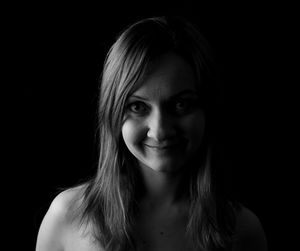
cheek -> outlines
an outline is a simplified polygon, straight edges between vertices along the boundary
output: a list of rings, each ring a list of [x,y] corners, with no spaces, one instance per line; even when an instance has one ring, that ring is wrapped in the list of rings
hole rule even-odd
[[[145,135],[142,124],[136,121],[132,120],[127,120],[123,123],[122,130],[122,136],[124,141],[128,148],[138,144],[145,136],[143,135]]]
[[[188,135],[188,136],[193,143],[196,144],[200,144],[202,140],[204,134],[205,128],[205,117],[203,112],[199,112],[199,113],[192,115],[194,116],[189,117],[185,124],[186,124],[186,128],[185,130]]]

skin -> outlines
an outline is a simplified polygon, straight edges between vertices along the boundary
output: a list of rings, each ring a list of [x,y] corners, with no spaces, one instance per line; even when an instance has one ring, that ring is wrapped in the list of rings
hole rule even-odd
[[[182,96],[181,92],[187,90],[195,92],[195,81],[190,67],[179,57],[173,54],[166,54],[156,62],[156,66],[141,85],[128,100],[122,131],[124,141],[129,150],[138,160],[143,178],[146,192],[140,204],[140,211],[136,218],[135,227],[135,236],[139,250],[148,251],[161,251],[197,250],[188,245],[184,232],[188,217],[188,203],[182,199],[176,201],[175,196],[183,173],[188,167],[189,161],[201,144],[205,127],[205,117],[203,112],[197,104],[197,95],[189,93]],[[53,201],[41,224],[37,240],[36,251],[104,251],[104,248],[94,241],[91,235],[91,226],[85,225],[81,226],[71,217],[74,209],[80,206],[81,201],[77,199],[83,191],[83,186],[61,192]],[[267,246],[263,229],[256,215],[244,207],[237,215],[237,221],[236,232],[237,240],[234,245],[233,251],[267,251]]]
[[[178,56],[174,54],[168,54],[161,57],[155,67],[143,82],[142,86],[132,94],[127,103],[126,118],[122,128],[122,133],[124,141],[131,153],[138,159],[141,166],[150,168],[155,171],[162,173],[175,172],[182,168],[187,161],[200,146],[204,130],[205,120],[203,110],[200,108],[198,95],[196,91],[196,82],[191,67],[183,60]]]
[[[163,246],[162,250],[178,250],[183,247],[187,248],[184,232],[188,217],[188,203],[183,200],[176,200],[176,193],[183,173],[189,168],[188,164],[201,145],[205,127],[205,117],[204,112],[201,108],[196,86],[197,82],[192,69],[183,59],[175,54],[165,54],[154,63],[154,67],[144,80],[140,87],[129,97],[126,107],[125,119],[122,128],[122,136],[128,149],[138,161],[143,178],[146,192],[140,204],[140,215],[136,218],[137,233],[141,233],[137,237],[138,243],[143,250],[161,250],[158,248]]]
[[[204,113],[199,104],[200,102],[196,89],[196,80],[193,74],[192,68],[181,58],[175,54],[165,54],[154,63],[155,66],[145,79],[142,84],[129,98],[126,107],[126,112],[122,130],[123,139],[130,152],[135,156],[139,163],[144,179],[145,186],[150,200],[152,199],[159,204],[172,201],[177,187],[180,181],[181,174],[189,166],[185,166],[201,145],[205,127],[205,118]]]
[[[74,208],[78,207],[81,202],[76,200],[82,194],[82,186],[64,191],[54,198],[43,220],[38,233],[36,247],[36,251],[106,251],[103,247],[93,241],[90,232],[92,227],[86,226],[79,227],[78,222],[71,219],[70,215],[72,215]],[[144,221],[144,224],[139,225],[137,231],[140,230],[139,235],[145,239],[138,243],[141,247],[148,246],[140,250],[168,250],[163,248],[169,243],[169,250],[174,250],[181,247],[185,244],[182,240],[183,235],[180,229],[171,229],[171,232],[161,231],[162,227],[167,226],[167,222],[176,226],[181,225],[186,219],[183,217],[176,217],[176,210],[168,213],[167,217],[163,211],[159,214],[156,209],[154,213],[144,211],[143,215],[138,216]],[[232,251],[267,251],[267,243],[263,228],[257,216],[247,208],[243,208],[237,215],[237,224],[236,228],[237,238]],[[147,245],[150,241],[154,242],[152,249]],[[158,244],[162,245],[162,249],[158,248]],[[164,245],[158,242],[164,240]],[[181,250],[194,250],[192,248]],[[172,238],[171,234],[177,233]],[[74,200],[78,202],[75,205]]]

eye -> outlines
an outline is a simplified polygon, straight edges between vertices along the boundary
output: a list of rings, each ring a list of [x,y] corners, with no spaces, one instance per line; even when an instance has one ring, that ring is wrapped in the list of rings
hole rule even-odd
[[[134,101],[136,102],[129,103],[127,106],[127,111],[132,112],[136,114],[141,115],[147,112],[148,111],[148,107],[144,103],[139,101]]]
[[[183,110],[187,108],[188,106],[188,102],[185,100],[179,100],[175,102],[175,106],[176,110]]]
[[[179,113],[183,113],[189,111],[192,106],[192,100],[188,99],[180,98],[182,99],[177,99],[174,103],[173,108],[175,111],[175,112]]]

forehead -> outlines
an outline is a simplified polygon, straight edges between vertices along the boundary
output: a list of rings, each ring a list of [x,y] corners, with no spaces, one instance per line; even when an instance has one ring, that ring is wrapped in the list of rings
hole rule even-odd
[[[173,53],[169,53],[162,56],[157,59],[153,64],[151,70],[143,79],[138,88],[134,91],[133,95],[136,95],[153,99],[162,98],[166,98],[170,96],[174,95],[184,90],[191,90],[196,92],[196,88],[195,83],[196,81],[193,70],[189,64],[185,60],[179,56]]]

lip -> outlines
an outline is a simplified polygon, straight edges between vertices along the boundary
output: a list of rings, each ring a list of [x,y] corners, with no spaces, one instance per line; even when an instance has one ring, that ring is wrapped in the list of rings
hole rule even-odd
[[[160,146],[156,146],[144,144],[146,146],[150,148],[159,149],[159,150],[168,149],[173,147],[176,145],[172,145]]]
[[[143,144],[147,147],[155,150],[161,151],[166,150],[170,150],[179,146],[179,144],[177,143],[175,144],[169,144],[155,145]]]

